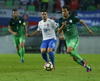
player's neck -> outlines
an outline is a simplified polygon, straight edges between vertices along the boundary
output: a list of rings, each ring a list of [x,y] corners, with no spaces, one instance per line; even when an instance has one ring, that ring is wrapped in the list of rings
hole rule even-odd
[[[47,21],[47,18],[42,20],[45,22]]]
[[[19,19],[17,18],[19,17],[14,17],[15,20]]]
[[[67,19],[69,17],[69,13],[68,15],[63,17],[65,19]]]

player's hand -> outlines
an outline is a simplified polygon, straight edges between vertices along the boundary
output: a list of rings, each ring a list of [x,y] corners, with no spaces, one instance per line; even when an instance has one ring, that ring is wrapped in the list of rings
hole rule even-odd
[[[64,40],[64,36],[62,36],[58,39]]]
[[[12,33],[16,36],[18,35],[16,32]]]
[[[27,34],[28,37],[33,36],[31,34]]]
[[[66,24],[66,20],[63,24],[64,27]]]
[[[25,36],[28,37],[28,34],[26,32]]]
[[[89,29],[88,32],[93,35],[95,34]]]

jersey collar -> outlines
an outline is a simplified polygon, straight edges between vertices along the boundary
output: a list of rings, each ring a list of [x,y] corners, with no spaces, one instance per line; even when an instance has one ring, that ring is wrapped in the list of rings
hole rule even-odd
[[[13,18],[15,21],[14,17]],[[18,18],[19,20],[19,17]]]
[[[45,22],[42,20],[44,23],[48,21],[48,17],[47,20]]]
[[[69,17],[67,19],[71,16],[69,14]],[[64,20],[64,17],[63,18]],[[65,20],[66,20],[66,19],[65,18]]]

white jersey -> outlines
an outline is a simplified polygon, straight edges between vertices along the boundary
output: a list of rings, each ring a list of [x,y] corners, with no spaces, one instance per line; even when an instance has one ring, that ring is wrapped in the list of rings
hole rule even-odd
[[[37,29],[38,31],[42,31],[43,39],[44,40],[52,39],[56,39],[55,30],[55,29],[57,26],[56,27],[56,22],[54,20],[47,18],[47,21],[45,23],[42,19],[38,24],[38,28]]]

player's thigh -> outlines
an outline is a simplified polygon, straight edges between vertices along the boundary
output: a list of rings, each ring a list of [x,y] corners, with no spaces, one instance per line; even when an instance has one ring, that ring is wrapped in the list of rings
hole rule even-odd
[[[24,47],[25,40],[25,36],[21,36],[19,39],[20,43],[20,46],[23,47]]]
[[[42,43],[40,47],[41,53],[45,53],[48,46],[46,41],[42,41]]]
[[[53,50],[53,52],[56,46],[57,40],[53,39],[49,42],[48,47],[48,52],[50,48],[50,51],[52,47]]]
[[[17,49],[20,45],[19,38],[20,37],[17,37],[13,36],[14,43]]]
[[[77,39],[70,39],[70,40],[66,42],[67,46],[67,50],[69,48],[70,50],[72,46],[73,50],[76,49],[79,43],[79,40]]]

